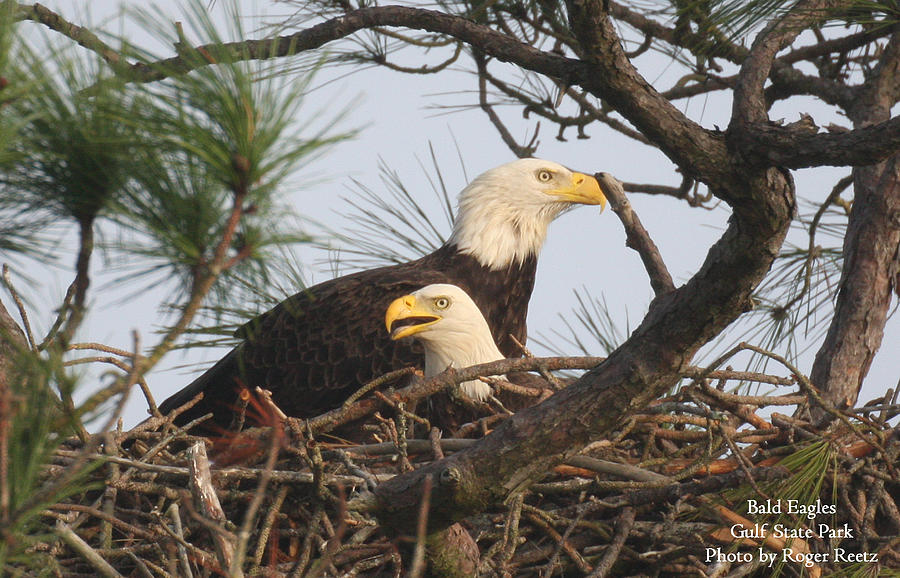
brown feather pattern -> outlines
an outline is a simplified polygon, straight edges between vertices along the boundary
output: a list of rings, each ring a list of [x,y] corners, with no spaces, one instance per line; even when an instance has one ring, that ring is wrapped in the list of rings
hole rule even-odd
[[[214,413],[214,425],[224,428],[230,424],[237,404],[237,391],[241,384],[270,390],[277,405],[289,416],[312,417],[338,406],[363,384],[392,370],[412,365],[423,367],[421,348],[409,340],[391,341],[383,325],[384,313],[394,299],[433,283],[449,283],[459,286],[471,296],[486,318],[501,352],[507,356],[519,356],[521,352],[511,335],[524,344],[526,337],[526,313],[534,284],[537,256],[530,256],[524,261],[496,271],[484,267],[473,256],[460,253],[454,245],[445,245],[433,253],[412,262],[363,271],[324,282],[296,294],[242,327],[236,334],[246,340],[205,373],[161,404],[160,409],[164,414],[185,403],[202,391],[205,399],[177,419],[182,424],[209,412]]]

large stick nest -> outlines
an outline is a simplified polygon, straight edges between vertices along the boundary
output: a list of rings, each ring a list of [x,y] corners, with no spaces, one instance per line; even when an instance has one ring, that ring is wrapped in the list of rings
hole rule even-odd
[[[728,374],[717,381],[697,379],[640,414],[623,418],[618,432],[550,471],[523,493],[452,528],[450,548],[459,548],[462,572],[487,576],[659,575],[726,576],[754,575],[820,576],[842,571],[871,575],[900,567],[900,481],[896,468],[900,437],[890,422],[899,412],[895,393],[859,409],[835,413],[829,427],[817,429],[804,420],[778,413],[779,406],[805,406],[803,389],[777,397],[725,394]],[[152,418],[132,431],[102,433],[103,445],[70,441],[58,450],[46,476],[54,478],[95,458],[103,462],[90,475],[95,488],[47,509],[43,517],[55,533],[31,550],[48,555],[46,571],[63,576],[184,576],[235,575],[295,576],[418,575],[433,561],[423,533],[428,510],[423,508],[419,535],[391,536],[381,530],[371,492],[381,482],[473,444],[505,416],[498,410],[442,439],[392,400],[389,392],[381,394],[381,411],[353,424],[374,443],[349,443],[268,410],[257,411],[269,425],[207,440],[172,425],[172,416]],[[423,439],[408,439],[402,432],[425,431]]]

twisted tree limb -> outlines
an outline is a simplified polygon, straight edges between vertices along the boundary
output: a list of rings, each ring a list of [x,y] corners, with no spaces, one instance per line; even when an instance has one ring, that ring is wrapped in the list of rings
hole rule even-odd
[[[900,155],[896,154],[887,161],[853,169],[854,199],[843,247],[844,261],[834,315],[825,339],[817,353],[810,375],[811,381],[822,393],[825,400],[838,408],[853,406],[875,355],[881,346],[889,309],[900,273]],[[900,98],[900,31],[896,29],[868,83],[859,87],[854,107],[847,111],[858,132],[891,123],[900,126],[900,117],[891,118],[891,110]],[[825,419],[827,415],[821,408],[814,408],[815,419]]]
[[[725,234],[712,246],[702,267],[685,285],[654,300],[645,319],[628,340],[599,365],[576,382],[540,404],[513,415],[479,443],[452,456],[386,482],[376,490],[379,519],[394,532],[407,533],[415,526],[425,475],[437,480],[431,498],[430,530],[437,531],[489,505],[512,498],[554,466],[594,440],[607,436],[626,414],[643,407],[670,388],[696,352],[747,308],[753,290],[769,269],[786,235],[794,210],[794,190],[790,177],[780,170],[747,167],[740,171],[721,141],[706,148],[710,136],[687,121],[651,88],[628,64],[600,2],[570,3],[573,25],[588,37],[584,42],[588,60],[612,76],[597,82],[616,92],[626,116],[643,102],[661,114],[652,128],[643,130],[654,138],[669,127],[677,134],[661,138],[663,150],[682,138],[694,138],[699,145],[688,146],[676,155],[690,166],[721,177],[712,188],[715,195],[733,202],[734,213]],[[636,124],[653,122],[646,112],[637,112],[630,120]],[[720,167],[732,167],[732,171],[724,175]]]

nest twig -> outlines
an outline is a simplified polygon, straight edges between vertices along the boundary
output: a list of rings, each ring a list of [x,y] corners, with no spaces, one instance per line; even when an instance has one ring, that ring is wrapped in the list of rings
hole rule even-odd
[[[792,552],[780,570],[787,575],[826,575],[846,567],[850,558],[878,568],[900,567],[900,484],[894,474],[900,443],[893,421],[898,408],[880,404],[842,414],[854,427],[837,420],[828,431],[766,409],[805,401],[803,390],[772,397],[721,392],[700,379],[623,423],[621,432],[548,472],[545,479],[506,504],[498,504],[461,525],[477,546],[477,573],[490,576],[629,575],[651,565],[662,575],[723,575],[757,568],[771,556]],[[386,424],[406,417],[370,417],[390,440],[348,444],[325,442],[281,420],[204,442],[182,430],[172,431],[171,420],[156,418],[131,432],[110,433],[120,437],[101,454],[91,445],[68,439],[44,474],[49,480],[87,460],[104,460],[92,478],[115,493],[90,490],[47,508],[43,516],[56,532],[33,546],[35,551],[53,552],[62,575],[202,576],[207,575],[325,576],[394,575],[423,572],[424,525],[405,542],[417,546],[407,552],[403,538],[385,533],[370,500],[360,499],[381,482],[479,442],[474,438],[397,439],[406,428]],[[787,510],[787,499],[802,507],[821,506],[812,518]],[[758,511],[758,504],[782,503],[781,513]],[[795,541],[775,535],[775,524],[794,533]],[[810,475],[812,493],[791,482]],[[820,447],[829,457],[817,466],[812,456]],[[481,428],[460,428],[479,437]]]

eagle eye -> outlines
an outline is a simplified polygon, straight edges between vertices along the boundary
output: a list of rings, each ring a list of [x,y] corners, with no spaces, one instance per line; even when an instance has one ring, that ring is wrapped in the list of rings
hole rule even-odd
[[[553,179],[553,174],[550,170],[542,169],[537,172],[537,177],[540,182],[545,183],[549,182]]]
[[[435,308],[439,310],[443,310],[448,308],[450,304],[449,298],[441,296],[434,299],[434,304]]]

